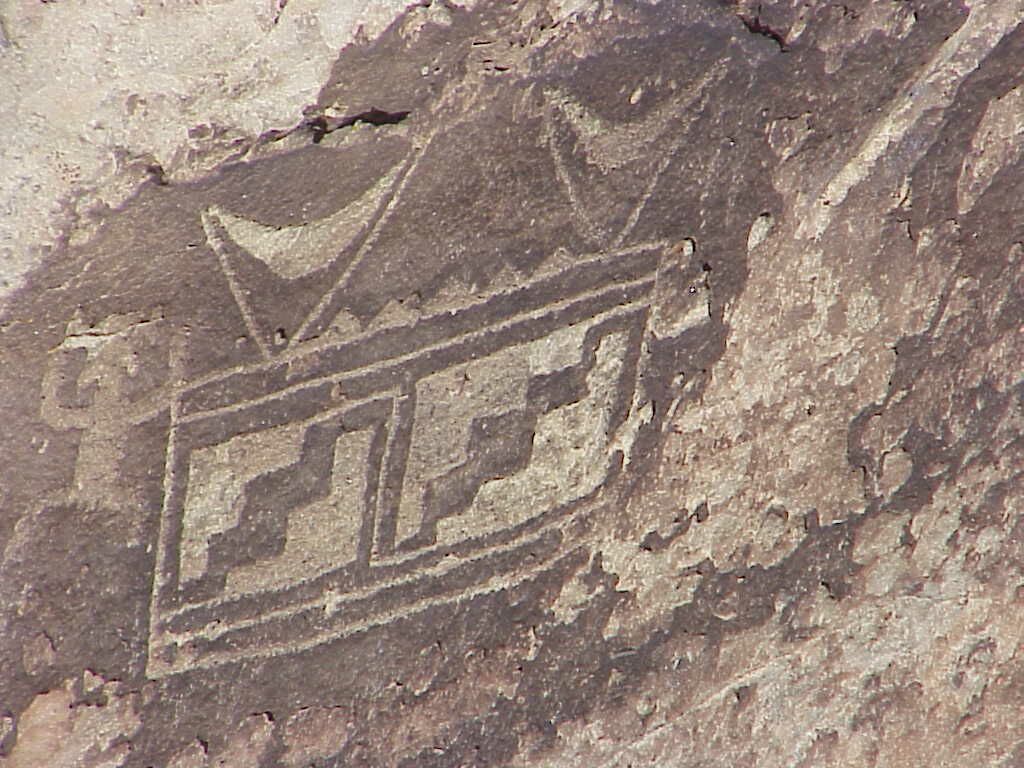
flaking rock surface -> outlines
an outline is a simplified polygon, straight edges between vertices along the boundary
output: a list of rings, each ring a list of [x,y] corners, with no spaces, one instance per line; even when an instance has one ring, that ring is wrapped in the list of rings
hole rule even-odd
[[[313,68],[331,74],[299,122],[214,151],[181,178],[157,173],[31,270],[0,313],[0,766],[288,766],[814,766],[1021,765],[1024,760],[1024,521],[1024,2],[636,2],[423,4]]]

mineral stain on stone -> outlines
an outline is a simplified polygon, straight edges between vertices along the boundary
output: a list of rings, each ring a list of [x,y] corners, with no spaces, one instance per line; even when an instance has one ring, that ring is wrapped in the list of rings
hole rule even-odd
[[[1019,2],[811,8],[740,3],[617,4],[606,7],[432,5],[408,11],[378,37],[344,49],[304,122],[256,141],[194,181],[142,185],[85,243],[65,247],[36,269],[0,315],[0,542],[0,765],[144,766],[789,764],[915,765],[940,749],[939,761],[1013,764],[1024,738],[1019,721],[1020,521],[1024,336],[1019,155],[1011,149],[1024,49]]]

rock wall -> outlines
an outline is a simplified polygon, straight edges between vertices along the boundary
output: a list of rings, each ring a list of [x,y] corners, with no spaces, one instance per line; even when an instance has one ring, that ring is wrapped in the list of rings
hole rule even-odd
[[[4,12],[0,70],[14,95],[5,117],[6,280],[0,336],[0,766],[788,766],[1020,765],[1024,759],[1022,636],[1024,441],[1024,1],[817,4],[749,1],[529,3],[372,5],[357,36],[352,7],[297,2],[124,9],[56,3]]]

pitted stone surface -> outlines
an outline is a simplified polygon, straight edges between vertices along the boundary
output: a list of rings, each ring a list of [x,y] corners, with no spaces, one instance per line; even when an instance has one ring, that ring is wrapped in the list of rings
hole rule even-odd
[[[54,252],[6,300],[0,318],[0,765],[132,766],[797,765],[1017,765],[1024,754],[1020,604],[1024,590],[1020,513],[1024,483],[1024,259],[1020,93],[1024,85],[1024,4],[1016,0],[837,4],[639,1],[604,4],[427,4],[402,14],[383,32],[308,65],[330,75],[295,127],[244,139],[228,160],[210,145],[189,174],[153,177]]]

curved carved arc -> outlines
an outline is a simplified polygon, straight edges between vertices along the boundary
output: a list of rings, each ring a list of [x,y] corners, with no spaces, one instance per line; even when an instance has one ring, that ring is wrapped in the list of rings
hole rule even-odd
[[[712,87],[725,76],[725,68],[720,60],[710,67],[699,81],[686,89],[682,95],[663,104],[639,120],[618,124],[610,122],[560,88],[550,87],[542,89],[546,107],[544,114],[544,139],[552,155],[558,177],[565,188],[573,208],[580,233],[594,243],[600,243],[612,234],[616,246],[620,245],[631,232],[652,194],[655,187],[686,135],[686,130],[701,111],[700,105],[704,103]],[[554,124],[556,120],[566,126],[582,148],[587,162],[596,168],[600,176],[607,176],[622,168],[640,165],[651,156],[655,142],[663,140],[666,135],[676,134],[666,151],[661,152],[658,162],[648,171],[649,180],[619,231],[611,233],[599,223],[602,213],[586,200],[585,191],[569,172],[566,154],[556,143]]]
[[[401,164],[396,164],[359,198],[325,218],[293,226],[274,227],[236,215],[217,206],[210,206],[205,213],[215,217],[229,237],[238,245],[269,268],[279,277],[290,280],[298,279],[329,264],[338,254],[353,243],[369,224],[383,199],[388,195],[396,182]]]

